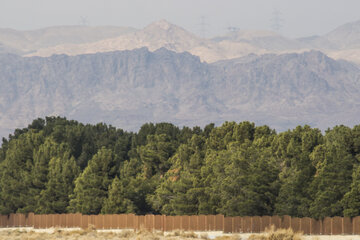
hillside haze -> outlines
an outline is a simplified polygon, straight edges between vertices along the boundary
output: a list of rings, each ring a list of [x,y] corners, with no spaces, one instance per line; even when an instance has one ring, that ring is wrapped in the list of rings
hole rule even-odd
[[[34,118],[49,115],[60,115],[89,123],[106,122],[127,130],[137,130],[144,122],[172,122],[178,125],[204,125],[210,122],[221,123],[227,120],[241,121],[248,120],[270,125],[279,130],[283,130],[301,124],[310,124],[315,127],[325,128],[337,124],[356,125],[360,111],[360,70],[356,65],[343,61],[336,61],[317,51],[312,51],[299,54],[265,55],[250,55],[246,57],[209,64],[200,61],[199,57],[186,53],[177,53],[163,48],[151,53],[146,47],[129,51],[121,51],[73,56],[59,55],[48,57],[22,57],[11,54],[0,54],[0,113],[1,136],[5,136],[17,127],[23,127]]]

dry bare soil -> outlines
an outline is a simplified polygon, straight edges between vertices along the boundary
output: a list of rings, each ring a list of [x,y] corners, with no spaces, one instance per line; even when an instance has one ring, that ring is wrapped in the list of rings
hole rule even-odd
[[[170,233],[158,232],[150,232],[145,230],[141,230],[136,232],[132,230],[106,231],[98,231],[92,228],[83,230],[83,229],[72,230],[60,229],[44,229],[40,230],[26,229],[0,229],[0,240],[59,240],[57,239],[66,240],[97,240],[101,239],[116,240],[130,239],[131,240],[184,240],[205,239],[228,240],[336,240],[360,240],[360,236],[304,236],[300,233],[294,233],[290,230],[286,230],[282,229],[275,231],[271,229],[262,234],[223,234],[207,232],[200,233],[190,232],[174,231]]]

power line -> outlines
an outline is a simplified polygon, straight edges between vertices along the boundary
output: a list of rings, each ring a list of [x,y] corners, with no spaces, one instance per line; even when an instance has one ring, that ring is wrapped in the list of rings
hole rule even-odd
[[[273,16],[271,20],[272,26],[271,24],[272,30],[273,30],[277,32],[282,28],[284,20],[283,20],[281,16],[282,14],[279,10],[275,9],[273,12]]]

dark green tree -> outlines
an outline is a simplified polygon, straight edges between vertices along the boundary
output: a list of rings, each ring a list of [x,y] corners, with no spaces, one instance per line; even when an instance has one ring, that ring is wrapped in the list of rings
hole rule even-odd
[[[101,211],[104,201],[108,195],[108,189],[113,179],[116,175],[117,170],[116,165],[112,151],[104,148],[102,148],[89,162],[88,166],[85,169],[75,181],[75,185],[74,194],[71,195],[70,205],[68,209],[71,212],[79,212],[85,214],[97,214]]]

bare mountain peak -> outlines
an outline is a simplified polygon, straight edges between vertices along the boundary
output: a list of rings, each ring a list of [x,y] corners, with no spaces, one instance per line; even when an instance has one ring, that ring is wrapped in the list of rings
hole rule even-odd
[[[145,28],[159,28],[166,31],[173,27],[178,27],[164,19],[157,21],[152,23]]]

